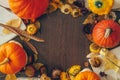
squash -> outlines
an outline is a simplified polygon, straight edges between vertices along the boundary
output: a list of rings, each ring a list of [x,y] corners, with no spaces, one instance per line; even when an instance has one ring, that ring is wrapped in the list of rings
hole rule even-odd
[[[99,53],[101,49],[101,47],[100,47],[96,44],[95,43],[91,43],[89,47],[90,51],[90,52],[94,53],[99,54]]]
[[[36,25],[34,24],[29,24],[27,27],[27,33],[31,35],[34,35],[37,31],[38,30]]]
[[[72,65],[68,71],[69,74],[73,76],[75,76],[80,72],[81,68],[81,66],[79,65],[73,65],[73,67]]]
[[[48,7],[49,3],[49,0],[9,0],[10,9],[17,15],[21,18],[25,19],[29,19],[33,21],[37,18],[44,14],[44,13]]]
[[[96,43],[98,46],[108,48],[112,48],[118,45],[120,41],[120,28],[119,24],[118,24],[112,20],[103,20],[101,21],[95,25],[95,27],[93,29],[92,35],[94,43]]]
[[[96,73],[91,71],[88,69],[83,69],[79,74],[78,73],[74,79],[75,80],[100,80],[100,78]]]
[[[100,15],[108,14],[113,6],[114,2],[114,0],[88,0],[88,8],[94,13]]]
[[[22,46],[15,42],[10,42],[6,43],[0,46],[0,72],[7,74],[14,74],[18,72],[26,65],[27,61],[27,57],[26,53],[23,48]]]
[[[61,80],[70,80],[69,74],[66,72],[61,72],[60,79]]]

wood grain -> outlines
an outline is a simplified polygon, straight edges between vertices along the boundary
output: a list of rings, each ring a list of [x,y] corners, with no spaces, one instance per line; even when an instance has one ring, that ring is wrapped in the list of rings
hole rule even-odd
[[[45,15],[39,18],[39,20],[41,23],[41,29],[37,34],[36,36],[38,36],[44,39],[45,41],[45,43],[40,43],[32,41],[32,43],[36,46],[39,51],[39,62],[41,62],[47,65],[49,69],[52,69],[54,67],[59,67],[65,70],[71,66],[75,64],[81,64],[79,65],[83,66],[83,62],[87,60],[85,55],[89,53],[89,49],[88,49],[90,41],[89,43],[89,41],[84,34],[82,30],[83,26],[82,24],[86,16],[83,16],[78,18],[74,18],[70,15],[66,15],[61,13],[62,12],[57,11],[53,13],[48,15]]]

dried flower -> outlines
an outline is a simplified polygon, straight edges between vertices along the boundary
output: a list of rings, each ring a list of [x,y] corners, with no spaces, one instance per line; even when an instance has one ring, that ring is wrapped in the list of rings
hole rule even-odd
[[[73,17],[77,17],[83,14],[81,13],[80,9],[76,8],[74,9],[72,9],[71,14]]]
[[[109,14],[105,15],[106,16],[103,18],[108,19],[116,20],[117,17],[115,12],[110,12]]]
[[[60,7],[61,12],[65,14],[69,14],[70,13],[72,9],[71,5],[67,4],[65,4]]]

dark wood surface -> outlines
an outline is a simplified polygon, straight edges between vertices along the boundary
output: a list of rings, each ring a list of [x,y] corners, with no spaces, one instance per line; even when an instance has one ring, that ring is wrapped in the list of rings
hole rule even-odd
[[[87,62],[86,56],[89,52],[89,46],[90,42],[86,37],[82,30],[83,26],[82,24],[84,20],[87,16],[88,15],[81,16],[83,17],[74,18],[70,15],[66,15],[62,13],[58,10],[58,11],[52,13],[48,15],[44,15],[39,18],[39,20],[41,23],[41,29],[37,32],[36,36],[43,38],[46,41],[43,43],[36,42],[31,40],[30,42],[36,47],[39,52],[39,58],[37,62],[40,62],[48,66],[49,72],[52,68],[57,67],[58,67],[64,70],[68,70],[66,69],[73,65],[78,64],[82,66],[82,68],[84,68],[83,64],[86,60]],[[27,47],[26,44],[17,37],[14,39],[20,41],[23,45]],[[30,52],[30,50],[28,49],[25,51]]]
[[[83,62],[87,60],[85,55],[89,53],[89,41],[84,34],[82,30],[83,26],[82,24],[87,15],[81,17],[75,18],[74,18],[70,15],[66,15],[62,13],[59,10],[55,12],[48,15],[45,15],[39,18],[39,20],[41,23],[41,30],[35,35],[42,38],[45,40],[45,43],[40,43],[33,41],[31,41],[36,48],[38,49],[39,53],[39,59],[38,61],[43,63],[47,65],[49,69],[52,69],[54,67],[59,67],[65,70],[71,66],[75,64],[81,64],[79,65],[83,66]]]

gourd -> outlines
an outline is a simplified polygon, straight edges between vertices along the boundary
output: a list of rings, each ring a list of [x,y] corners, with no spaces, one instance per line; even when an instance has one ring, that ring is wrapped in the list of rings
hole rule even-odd
[[[91,71],[87,69],[83,69],[79,74],[78,73],[74,79],[75,80],[100,80],[99,76],[94,72]]]
[[[94,13],[100,15],[108,14],[113,6],[114,2],[114,0],[88,0],[88,8]]]
[[[22,46],[15,42],[9,42],[7,43],[6,43],[0,46],[0,72],[7,74],[14,74],[18,72],[26,65],[27,61],[27,56],[25,51]]]
[[[69,80],[70,79],[68,73],[64,72],[61,72],[60,79],[61,80]]]
[[[48,7],[49,3],[49,0],[9,0],[10,9],[17,15],[21,18],[25,19],[29,19],[33,21],[37,18],[44,14],[44,13]]]
[[[95,27],[93,29],[92,35],[94,43],[95,43],[101,47],[110,48],[112,48],[118,45],[120,41],[120,28],[119,24],[118,24],[112,20],[103,20],[101,21],[95,25]]]

